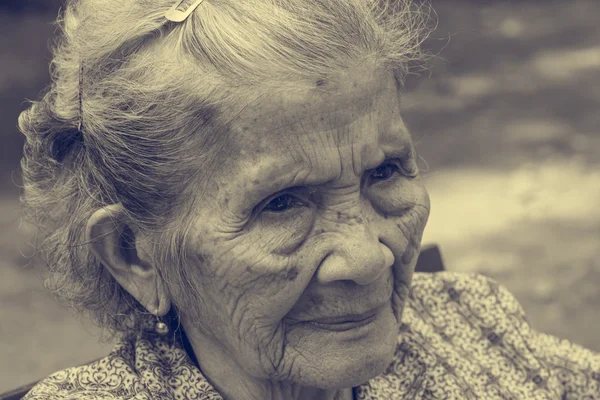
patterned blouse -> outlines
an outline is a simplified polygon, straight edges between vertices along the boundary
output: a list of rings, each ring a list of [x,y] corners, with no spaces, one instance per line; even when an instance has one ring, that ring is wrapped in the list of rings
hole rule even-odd
[[[564,340],[533,331],[518,301],[503,287],[483,275],[446,272],[433,274],[416,273],[402,319],[394,360],[384,373],[355,388],[353,393],[357,399],[600,399],[600,355]],[[222,398],[202,374],[181,344],[169,342],[157,336],[142,335],[136,338],[123,339],[107,357],[81,367],[70,368],[53,374],[36,385],[24,399],[29,400],[72,399],[83,400],[128,399],[216,400]]]

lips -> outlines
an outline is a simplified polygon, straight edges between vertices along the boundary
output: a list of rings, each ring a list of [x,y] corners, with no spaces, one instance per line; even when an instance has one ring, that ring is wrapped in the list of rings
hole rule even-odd
[[[379,308],[378,308],[362,314],[349,314],[341,316],[328,317],[305,321],[311,326],[318,329],[332,331],[340,332],[361,327],[367,325],[377,318]]]

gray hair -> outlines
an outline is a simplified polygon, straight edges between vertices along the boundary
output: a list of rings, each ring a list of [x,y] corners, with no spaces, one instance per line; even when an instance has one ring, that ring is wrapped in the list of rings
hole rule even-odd
[[[233,110],[269,91],[326,86],[340,71],[366,59],[393,72],[401,83],[411,61],[424,59],[419,47],[428,31],[428,7],[414,5],[410,0],[206,0],[184,23],[169,23],[164,16],[175,0],[69,0],[57,22],[62,31],[54,48],[51,66],[52,82],[39,101],[34,101],[19,117],[19,129],[27,137],[21,164],[25,189],[21,198],[25,218],[39,226],[39,249],[49,273],[46,286],[75,310],[86,312],[111,334],[138,331],[152,318],[114,279],[84,244],[86,223],[95,210],[121,201],[131,223],[154,238],[157,267],[166,281],[184,285],[176,291],[185,295],[180,304],[197,299],[184,265],[186,231],[200,176],[207,171],[214,150],[224,143],[228,121],[234,118]],[[83,76],[80,109],[79,73]],[[84,132],[77,129],[81,117]]]

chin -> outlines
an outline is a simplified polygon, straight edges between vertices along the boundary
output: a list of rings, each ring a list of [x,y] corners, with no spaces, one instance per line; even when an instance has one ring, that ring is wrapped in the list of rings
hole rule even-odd
[[[326,389],[350,388],[362,384],[370,379],[383,374],[393,359],[398,339],[398,324],[390,307],[380,317],[369,326],[362,330],[354,332],[334,333],[321,333],[321,340],[307,340],[302,347],[302,361],[296,364],[301,382],[296,382],[304,385]]]
[[[325,388],[348,388],[360,385],[384,373],[387,368],[392,362],[394,355],[395,346],[391,350],[379,355],[379,357],[372,357],[368,360],[356,360],[357,362],[347,366],[347,368],[338,371],[339,375],[335,377],[331,376],[331,381],[332,385]]]
[[[364,353],[353,357],[349,356],[344,360],[339,360],[338,364],[327,369],[327,372],[310,378],[311,382],[306,382],[309,386],[318,387],[324,389],[338,389],[355,387],[364,383],[371,379],[383,374],[394,358],[395,345],[393,346],[388,346],[384,349],[365,349]]]

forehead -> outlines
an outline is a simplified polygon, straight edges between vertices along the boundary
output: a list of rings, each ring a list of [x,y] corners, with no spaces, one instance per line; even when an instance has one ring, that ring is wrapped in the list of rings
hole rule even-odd
[[[262,96],[260,100],[244,107],[230,123],[229,142],[217,156],[216,162],[220,167],[215,170],[217,175],[209,178],[218,180],[224,196],[261,196],[286,187],[327,182],[340,175],[340,170],[353,169],[356,175],[363,170],[377,166],[387,154],[399,154],[410,146],[410,137],[400,115],[398,87],[393,73],[379,72],[357,68],[344,73],[334,82],[328,82],[326,91],[315,85],[314,89],[302,92],[289,91]],[[303,176],[308,181],[298,181],[297,176]]]
[[[312,90],[262,94],[253,102],[244,106],[230,125],[231,144],[242,154],[253,150],[257,152],[273,150],[273,146],[288,145],[314,139],[319,135],[334,134],[342,146],[347,141],[366,140],[409,140],[408,134],[400,116],[400,105],[398,87],[393,73],[358,67],[341,73],[334,81],[329,81],[324,89],[316,85]],[[361,126],[372,131],[358,135],[358,131],[350,135],[342,135],[349,130],[360,130]]]

